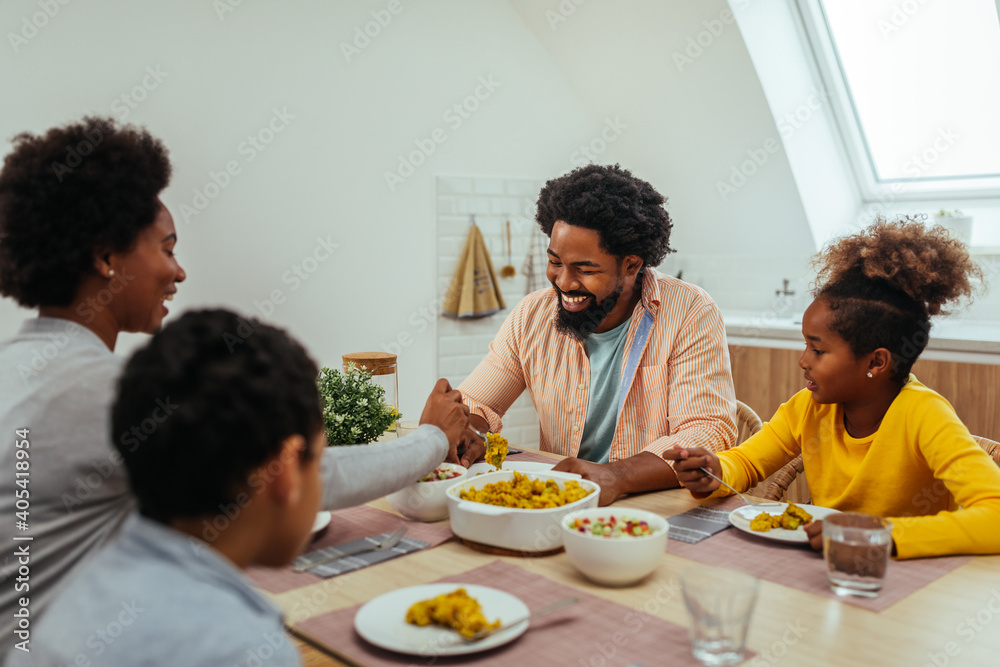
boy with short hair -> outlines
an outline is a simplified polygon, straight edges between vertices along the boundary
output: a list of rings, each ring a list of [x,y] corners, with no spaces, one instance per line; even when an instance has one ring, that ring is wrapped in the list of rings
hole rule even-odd
[[[123,458],[140,511],[129,517],[117,539],[90,561],[57,597],[33,634],[30,654],[15,650],[10,655],[14,664],[55,665],[259,665],[300,665],[298,652],[283,629],[281,612],[256,591],[240,570],[252,565],[280,567],[293,560],[306,544],[323,496],[320,466],[325,444],[315,364],[296,341],[279,329],[263,324],[241,345],[230,351],[223,336],[238,325],[238,315],[223,310],[190,312],[162,330],[129,361],[122,376],[112,416],[113,432],[120,433],[148,418],[160,399],[175,407],[138,446],[114,442]],[[227,526],[206,542],[203,522],[218,515],[223,507],[239,507]]]

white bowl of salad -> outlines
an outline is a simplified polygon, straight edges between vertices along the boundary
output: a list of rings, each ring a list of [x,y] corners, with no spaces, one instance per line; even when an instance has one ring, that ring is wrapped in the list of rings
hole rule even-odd
[[[461,465],[443,462],[416,482],[385,497],[391,506],[404,517],[427,522],[437,521],[448,517],[448,506],[445,492],[452,485],[465,479],[469,471]]]
[[[638,509],[604,507],[578,510],[566,515],[562,521],[564,547],[571,563],[585,576],[596,583],[613,586],[626,586],[642,580],[657,568],[665,554],[669,524],[666,519],[654,513]]]

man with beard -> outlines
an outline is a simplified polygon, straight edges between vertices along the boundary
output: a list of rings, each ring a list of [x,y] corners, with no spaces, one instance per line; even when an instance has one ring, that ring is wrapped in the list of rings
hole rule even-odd
[[[734,391],[723,322],[714,301],[702,289],[654,271],[669,251],[670,218],[663,206],[666,200],[651,185],[618,166],[589,165],[547,182],[538,199],[537,223],[549,238],[547,277],[553,286],[527,295],[506,318],[486,357],[458,388],[471,412],[471,424],[481,431],[500,432],[504,413],[526,388],[540,417],[540,449],[567,456],[554,469],[578,473],[602,486],[600,504],[607,505],[623,495],[678,486],[675,474],[661,454],[676,445],[720,451],[733,446],[736,436]],[[461,459],[467,465],[482,452],[482,443],[473,443]]]

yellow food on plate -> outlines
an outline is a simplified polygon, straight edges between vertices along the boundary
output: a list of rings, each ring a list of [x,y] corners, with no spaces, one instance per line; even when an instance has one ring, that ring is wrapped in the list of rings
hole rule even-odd
[[[567,480],[562,490],[553,478],[545,481],[530,478],[514,470],[512,481],[500,481],[486,485],[481,489],[474,489],[463,490],[460,494],[460,499],[505,507],[529,509],[544,509],[558,507],[577,501],[589,495],[591,491],[586,490],[575,480]]]
[[[774,528],[782,528],[788,530],[794,530],[802,526],[811,522],[814,518],[808,512],[790,502],[789,505],[781,515],[774,515],[762,513],[750,521],[750,529],[759,532],[766,532]]]
[[[750,521],[750,526],[751,530],[762,532],[766,532],[775,527],[777,527],[781,524],[775,522],[775,517],[766,513],[762,513]]]
[[[499,619],[491,623],[486,620],[478,600],[470,596],[463,587],[452,592],[440,595],[434,598],[415,603],[407,611],[405,622],[419,626],[426,626],[432,623],[453,629],[463,636],[470,638],[478,632],[498,628],[502,625]]]
[[[810,523],[813,519],[812,515],[796,505],[790,503],[781,516],[781,527],[790,530],[796,529],[803,525]]]
[[[486,439],[486,446],[485,461],[499,471],[508,453],[508,442],[506,438],[500,434],[488,433]]]

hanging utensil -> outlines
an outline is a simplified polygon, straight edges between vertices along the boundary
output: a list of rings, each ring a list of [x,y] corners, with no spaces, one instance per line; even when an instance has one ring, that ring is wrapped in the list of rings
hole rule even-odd
[[[507,257],[507,264],[501,268],[500,274],[502,278],[509,278],[516,275],[516,270],[512,263],[512,249],[510,225],[510,221],[506,220],[506,235]]]

